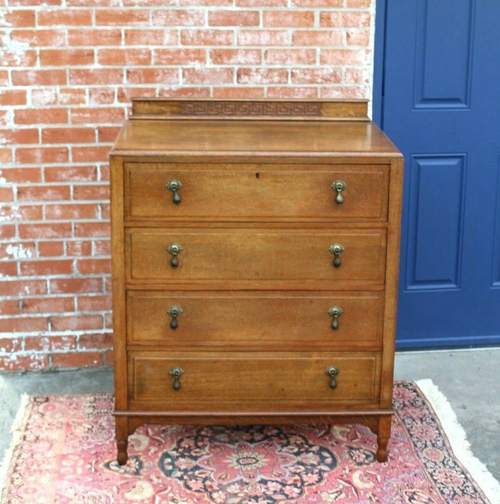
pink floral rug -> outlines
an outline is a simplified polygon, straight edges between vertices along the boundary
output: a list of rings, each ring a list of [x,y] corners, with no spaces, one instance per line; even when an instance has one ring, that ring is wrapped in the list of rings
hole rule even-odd
[[[490,503],[485,493],[495,494],[495,483],[482,464],[468,455],[488,487],[482,489],[453,451],[436,412],[415,383],[398,382],[394,391],[395,416],[388,463],[375,463],[375,436],[366,428],[358,425],[344,426],[317,425],[280,427],[260,426],[237,427],[149,426],[141,428],[130,439],[128,466],[121,467],[115,462],[114,423],[112,415],[112,397],[108,395],[31,397],[27,402],[15,433],[15,442],[7,462],[1,503],[5,504],[124,503],[178,504],[182,503],[259,504],[284,503],[336,503],[431,504],[435,503],[480,504]]]

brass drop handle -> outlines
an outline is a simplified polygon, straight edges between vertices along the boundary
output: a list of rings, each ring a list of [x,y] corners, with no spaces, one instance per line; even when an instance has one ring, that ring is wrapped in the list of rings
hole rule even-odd
[[[331,367],[327,368],[326,373],[328,375],[329,379],[329,384],[332,389],[335,389],[337,386],[337,378],[340,372],[340,370],[333,366],[329,366]]]
[[[181,376],[183,375],[184,371],[181,367],[174,367],[169,370],[169,375],[171,376],[172,380],[172,386],[173,390],[177,391],[180,390],[181,386]]]
[[[339,306],[333,306],[329,308],[328,312],[329,316],[332,318],[331,325],[332,330],[338,330],[339,328],[339,319],[343,313],[343,309]]]
[[[173,203],[177,205],[181,203],[181,196],[179,192],[182,187],[182,183],[178,180],[174,179],[172,180],[171,180],[166,184],[166,188],[173,193],[172,195],[172,199]]]
[[[181,245],[176,243],[172,243],[167,247],[167,251],[171,256],[170,264],[172,268],[177,268],[179,265],[179,261],[178,257],[182,250],[183,250]]]
[[[330,245],[329,250],[330,254],[334,256],[332,264],[334,267],[338,268],[342,265],[342,261],[341,257],[345,249],[343,245],[337,243],[333,243],[335,244]]]
[[[168,310],[168,314],[171,318],[171,320],[169,325],[172,330],[176,330],[178,326],[178,318],[183,312],[182,308],[180,306],[176,305],[172,305]]]
[[[336,191],[335,202],[339,205],[340,205],[344,203],[344,194],[343,194],[347,187],[347,183],[341,180],[335,180],[331,185],[332,190]]]

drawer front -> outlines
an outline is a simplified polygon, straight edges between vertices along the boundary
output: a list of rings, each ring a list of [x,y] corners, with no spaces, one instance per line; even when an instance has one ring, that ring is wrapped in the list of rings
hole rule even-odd
[[[365,219],[386,220],[387,209],[388,165],[321,165],[303,166],[299,165],[219,164],[174,164],[128,163],[126,167],[125,187],[126,197],[126,216],[130,219],[242,220],[263,219],[304,220],[317,218],[324,219]],[[182,184],[177,190],[176,181]]]
[[[212,288],[227,288],[227,281],[233,282],[232,287],[268,288],[291,287],[342,289],[380,286],[384,283],[385,261],[385,230],[356,231],[315,229],[306,231],[286,230],[232,229],[212,230],[171,229],[128,229],[128,280],[155,283],[167,282],[173,284],[210,282]]]
[[[380,363],[378,354],[374,353],[253,353],[227,353],[223,356],[215,353],[170,354],[131,352],[129,358],[130,399],[133,407],[160,408],[171,411],[223,411],[227,409],[238,411],[292,410],[296,408],[327,410],[335,408],[342,404],[347,405],[374,404],[378,398]],[[339,371],[334,380],[327,372],[332,367]],[[181,372],[180,377],[174,375],[179,368]]]
[[[175,348],[245,347],[250,348],[309,350],[313,347],[328,350],[338,349],[351,350],[381,348],[384,300],[382,293],[326,293],[322,294],[261,292],[257,293],[201,292],[157,292],[129,291],[127,297],[127,335],[129,344],[148,345]]]

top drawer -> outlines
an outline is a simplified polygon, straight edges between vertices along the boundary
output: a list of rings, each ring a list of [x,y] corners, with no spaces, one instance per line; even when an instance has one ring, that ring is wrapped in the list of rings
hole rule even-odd
[[[247,221],[252,219],[259,220],[301,221],[314,220],[370,220],[385,221],[387,212],[388,165],[283,165],[277,164],[125,163],[125,213],[128,220],[154,219]]]

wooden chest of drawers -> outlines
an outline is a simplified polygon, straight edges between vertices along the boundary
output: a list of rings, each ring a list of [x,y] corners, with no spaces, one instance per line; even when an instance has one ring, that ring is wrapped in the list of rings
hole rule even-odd
[[[114,330],[115,334],[116,430],[119,463],[127,461],[127,437],[141,424],[155,422],[212,423],[274,423],[324,421],[366,423],[378,436],[377,460],[386,461],[390,432],[403,156],[366,116],[366,102],[205,101],[199,100],[137,99],[133,102],[133,116],[124,126],[111,155]]]

